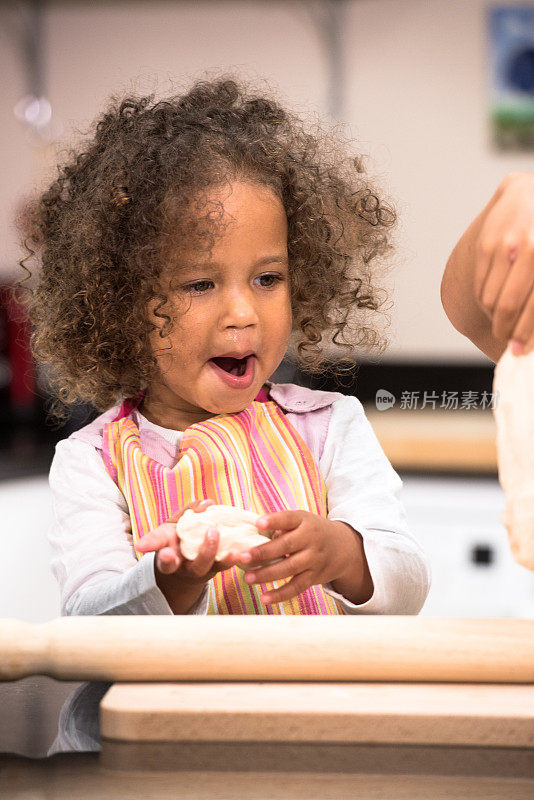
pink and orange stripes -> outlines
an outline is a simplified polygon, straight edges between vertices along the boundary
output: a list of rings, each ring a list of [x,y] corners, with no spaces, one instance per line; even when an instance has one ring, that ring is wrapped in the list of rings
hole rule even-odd
[[[105,425],[103,438],[104,460],[110,473],[123,493],[129,508],[134,542],[166,520],[179,509],[196,499],[212,498],[218,503],[232,505],[259,513],[290,509],[302,509],[323,516],[327,513],[326,488],[319,470],[307,445],[274,401],[260,402],[254,401],[240,413],[218,415],[186,428],[180,443],[177,464],[172,468],[165,467],[141,451],[139,429],[128,416]],[[237,567],[216,574],[210,584],[208,613],[237,614],[342,614],[343,608],[318,585],[283,603],[264,605],[259,599],[262,592],[285,585],[290,579],[249,586],[243,579],[244,571]]]

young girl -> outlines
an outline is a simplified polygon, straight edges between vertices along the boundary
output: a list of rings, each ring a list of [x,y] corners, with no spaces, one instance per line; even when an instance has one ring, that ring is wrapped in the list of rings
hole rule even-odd
[[[409,531],[399,497],[402,481],[389,464],[356,397],[269,381],[296,335],[296,355],[305,370],[318,373],[326,361],[321,344],[326,334],[347,353],[353,345],[377,344],[378,336],[362,315],[380,307],[374,276],[376,259],[389,248],[388,231],[395,218],[364,177],[359,159],[347,159],[330,134],[308,131],[300,120],[271,99],[257,96],[232,76],[197,82],[186,94],[153,104],[152,97],[116,99],[98,121],[90,139],[59,168],[59,177],[39,199],[25,227],[30,254],[40,254],[41,270],[32,305],[34,353],[51,366],[58,399],[52,410],[60,418],[62,402],[87,401],[103,414],[57,445],[50,474],[56,522],[50,538],[64,614],[340,614],[349,613],[418,614],[429,591],[429,565]],[[200,511],[212,501],[262,513],[258,530],[277,530],[271,542],[218,562],[218,530],[210,530],[195,561],[182,557],[175,522],[188,506]],[[352,324],[352,344],[343,342]]]

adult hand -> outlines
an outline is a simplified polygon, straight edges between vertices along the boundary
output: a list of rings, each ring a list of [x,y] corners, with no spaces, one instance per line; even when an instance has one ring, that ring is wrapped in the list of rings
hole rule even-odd
[[[474,296],[481,309],[490,319],[492,333],[496,339],[505,341],[512,340],[512,352],[526,354],[534,348],[534,173],[510,173],[500,184],[498,198],[488,214],[476,240],[476,262],[474,276]]]

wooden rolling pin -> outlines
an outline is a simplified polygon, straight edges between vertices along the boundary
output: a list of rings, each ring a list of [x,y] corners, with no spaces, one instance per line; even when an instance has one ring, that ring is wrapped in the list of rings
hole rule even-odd
[[[67,680],[146,681],[252,680],[259,681],[375,681],[534,682],[534,620],[442,618],[407,616],[180,616],[61,617],[46,623],[34,624],[12,619],[0,620],[0,680],[13,680],[37,673]]]

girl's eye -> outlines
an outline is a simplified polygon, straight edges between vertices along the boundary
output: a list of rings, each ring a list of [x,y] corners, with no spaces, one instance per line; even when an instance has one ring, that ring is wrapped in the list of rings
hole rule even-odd
[[[185,286],[184,289],[192,294],[201,294],[206,292],[208,285],[212,285],[212,281],[204,280],[200,280]],[[261,284],[262,288],[272,288],[279,282],[283,280],[282,277],[276,274],[264,274],[258,277],[260,281],[267,280],[267,283]]]
[[[281,276],[274,274],[264,274],[258,277],[260,280],[265,279],[271,280],[273,282],[266,284],[268,285],[263,284],[263,288],[270,288],[274,287],[276,283],[282,280]]]
[[[205,280],[202,280],[185,286],[184,288],[188,291],[192,293],[200,294],[204,292],[206,284],[210,284],[213,282]]]

